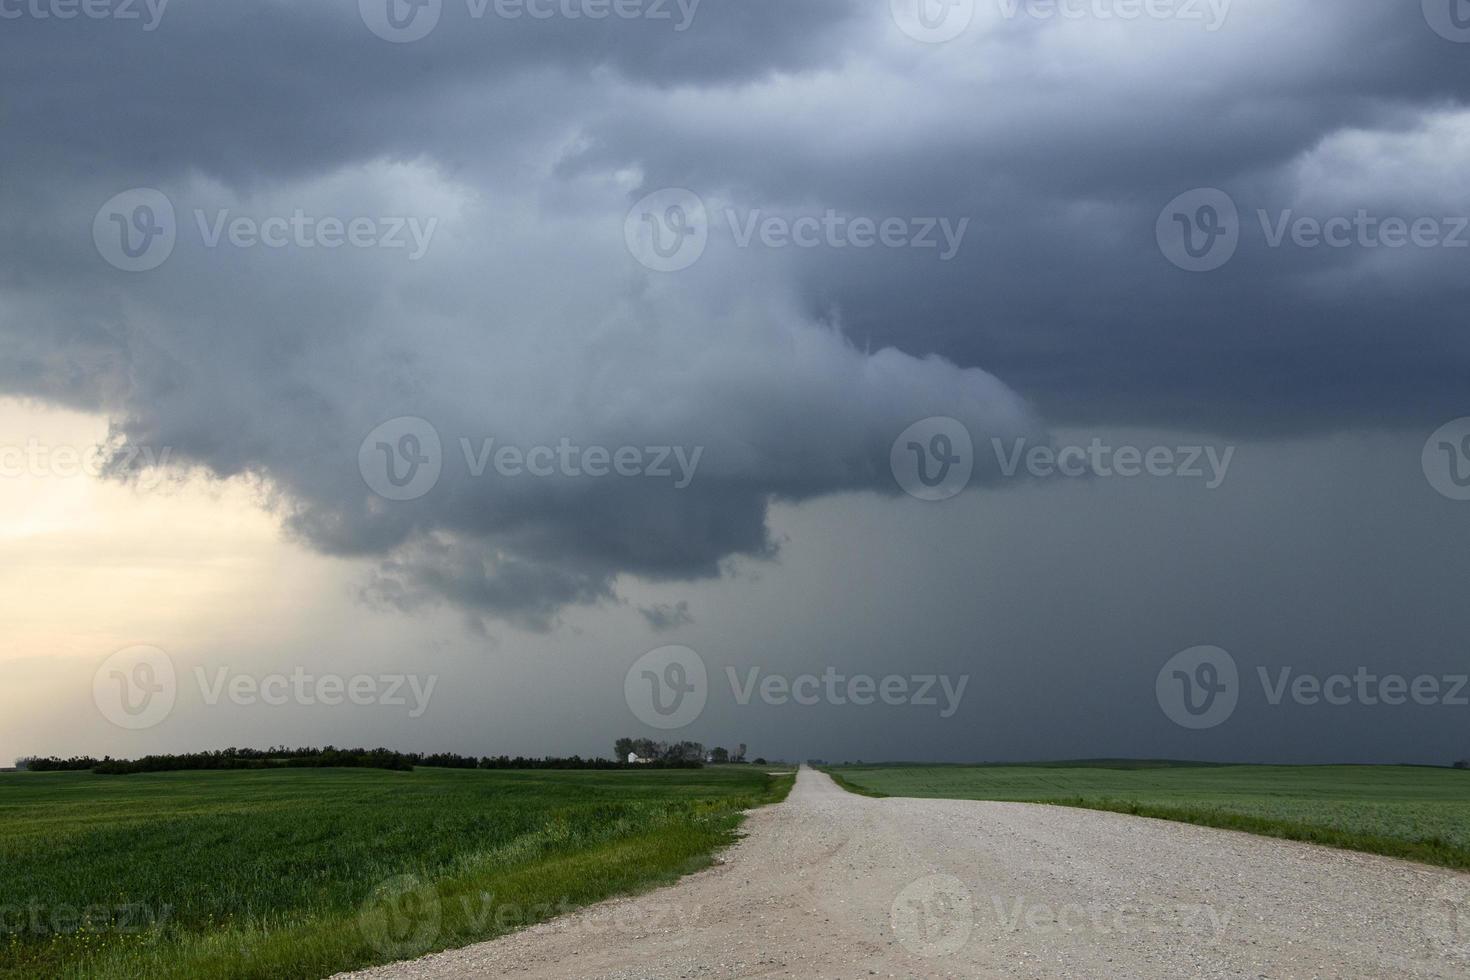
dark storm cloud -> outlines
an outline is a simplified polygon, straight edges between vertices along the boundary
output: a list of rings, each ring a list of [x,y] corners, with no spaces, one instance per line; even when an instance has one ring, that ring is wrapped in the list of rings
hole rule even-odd
[[[853,93],[797,86],[812,101],[758,103],[756,111],[721,127],[687,111],[626,111],[599,124],[583,158],[591,168],[639,162],[665,183],[681,184],[771,212],[971,216],[965,248],[946,266],[917,251],[792,252],[811,314],[839,313],[858,342],[984,364],[1033,399],[1049,420],[1074,423],[1173,424],[1221,431],[1274,433],[1381,423],[1420,424],[1457,412],[1468,364],[1459,338],[1470,288],[1470,249],[1406,250],[1395,268],[1364,278],[1352,270],[1377,258],[1359,249],[1268,249],[1256,211],[1302,215],[1463,216],[1470,212],[1462,187],[1446,186],[1437,160],[1465,160],[1470,50],[1429,30],[1417,4],[1339,3],[1329,12],[1308,4],[1239,3],[1217,34],[1187,25],[1137,25],[1134,35],[1153,44],[1102,43],[1086,26],[1024,20],[996,25],[972,55],[937,70],[921,60],[876,55],[853,70]],[[1166,262],[1155,245],[1154,224],[1163,206],[1181,192],[1204,185],[1225,188],[1240,207],[1247,237],[1232,265],[1212,275],[1187,275]],[[1443,139],[1423,148],[1419,164],[1312,209],[1295,163],[1340,133],[1376,134],[1389,145],[1437,130]],[[1337,289],[1315,288],[1337,272]],[[1037,69],[1060,61],[1061,73]]]
[[[640,612],[654,630],[660,632],[674,629],[692,624],[694,620],[686,600],[670,604],[666,603],[640,608]]]
[[[945,45],[920,45],[897,30],[884,3],[703,0],[685,31],[663,21],[473,18],[452,2],[427,38],[396,44],[373,35],[354,4],[173,2],[154,32],[119,22],[0,20],[0,88],[5,94],[0,257],[0,389],[108,412],[123,436],[219,474],[259,477],[290,532],[322,551],[383,560],[366,596],[405,611],[439,603],[544,626],[566,605],[612,599],[621,574],[668,581],[718,577],[731,556],[770,557],[769,504],[855,491],[897,492],[888,457],[897,433],[927,415],[960,418],[978,440],[1037,431],[1030,404],[1052,420],[1284,432],[1445,416],[1462,388],[1466,253],[1269,250],[1253,239],[1220,271],[1191,275],[1169,265],[1153,239],[1160,208],[1192,186],[1228,189],[1249,225],[1256,207],[1334,213],[1470,209],[1443,176],[1446,157],[1464,171],[1468,48],[1435,35],[1414,5],[1237,2],[1219,32],[1187,24],[1006,21],[984,2],[969,33]],[[950,260],[920,249],[740,249],[724,229],[693,268],[651,274],[624,249],[623,217],[640,196],[665,186],[690,187],[721,212],[970,221]],[[471,473],[461,445],[699,447],[703,462],[689,485],[576,478],[502,479]],[[382,250],[205,246],[210,215],[285,216],[299,209],[337,217],[407,215],[437,223],[421,260]],[[128,276],[102,262],[90,236],[98,206],[126,187],[159,188],[178,210],[179,246],[160,269]],[[358,450],[380,422],[422,417],[442,439],[443,476],[419,499],[389,502],[365,487]],[[1391,182],[1373,180],[1381,159],[1396,161]]]
[[[437,29],[414,44],[389,44],[368,31],[355,0],[317,2],[171,0],[153,32],[129,21],[0,19],[0,91],[8,92],[7,139],[0,147],[0,162],[22,168],[27,161],[76,173],[149,173],[157,180],[190,168],[233,181],[251,182],[324,169],[379,156],[412,158],[427,153],[449,166],[468,164],[481,147],[578,122],[574,114],[540,101],[573,79],[600,73],[652,86],[738,84],[774,71],[798,71],[834,62],[841,48],[821,38],[836,38],[855,8],[849,0],[698,2],[685,30],[674,29],[685,20],[673,0],[658,3],[669,19],[606,20],[496,16],[494,1],[476,18],[466,0],[447,0]],[[509,84],[516,78],[538,80],[530,85]]]

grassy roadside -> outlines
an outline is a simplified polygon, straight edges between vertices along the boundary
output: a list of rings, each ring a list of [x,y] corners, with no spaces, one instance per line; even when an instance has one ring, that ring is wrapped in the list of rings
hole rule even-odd
[[[844,777],[840,770],[822,766],[821,771],[827,774],[838,786],[851,793],[872,798],[887,798],[891,795],[856,783]]]
[[[307,770],[270,772],[174,773],[112,779],[79,773],[0,776],[0,976],[125,977],[318,977],[492,938],[608,897],[647,890],[709,865],[715,852],[738,838],[744,810],[783,800],[794,780],[740,767],[642,773]],[[670,915],[698,915],[698,910],[669,909]]]
[[[826,770],[843,788],[866,795],[1014,801],[1094,809],[1196,824],[1382,855],[1470,871],[1470,773],[1427,767],[1375,766],[1242,766],[1155,762],[1099,762],[1026,766],[873,766],[831,767]]]

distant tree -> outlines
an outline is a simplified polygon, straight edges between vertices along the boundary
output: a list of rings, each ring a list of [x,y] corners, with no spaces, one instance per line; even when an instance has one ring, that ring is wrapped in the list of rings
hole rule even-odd
[[[730,754],[728,750],[722,747],[717,746],[711,749],[709,761],[716,764],[724,764],[730,762]]]
[[[1470,759],[1462,759],[1457,761],[1453,764],[1453,768],[1463,770],[1470,769]]]
[[[766,759],[762,757],[758,757],[754,759],[754,765],[764,766],[769,764]]]
[[[626,762],[630,754],[635,753],[635,748],[634,739],[626,737],[615,739],[614,759],[619,762]]]
[[[661,752],[658,757],[666,761],[702,761],[705,756],[705,750],[702,743],[691,741],[682,741],[670,744],[660,743]]]
[[[746,760],[747,747],[745,743],[739,743],[738,747],[731,760],[736,763],[744,763]]]

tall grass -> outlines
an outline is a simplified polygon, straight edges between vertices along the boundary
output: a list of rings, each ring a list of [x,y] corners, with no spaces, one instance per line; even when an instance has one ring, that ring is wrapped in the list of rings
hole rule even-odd
[[[1151,763],[1095,762],[1030,766],[844,766],[827,770],[847,789],[868,795],[974,799],[1031,802],[1106,810],[1198,824],[1375,853],[1454,868],[1470,869],[1470,772],[1428,767],[1394,766],[1246,766]]]
[[[316,977],[485,939],[608,896],[652,886],[708,864],[713,851],[735,839],[743,810],[781,798],[792,782],[741,766],[690,771],[570,772],[303,770],[147,774],[118,779],[83,773],[25,773],[0,775],[0,976],[126,977]]]

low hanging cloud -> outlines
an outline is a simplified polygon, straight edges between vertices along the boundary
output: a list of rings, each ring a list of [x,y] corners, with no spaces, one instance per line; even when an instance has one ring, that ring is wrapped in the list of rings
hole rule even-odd
[[[1035,433],[1037,426],[1022,399],[984,371],[892,351],[862,352],[835,326],[800,314],[791,282],[776,268],[737,252],[713,254],[685,277],[662,276],[639,265],[624,243],[624,219],[642,187],[623,175],[585,179],[556,207],[449,178],[434,165],[378,163],[245,195],[212,181],[185,179],[159,189],[178,218],[173,251],[159,268],[124,278],[71,242],[94,308],[116,311],[102,326],[87,378],[30,373],[34,393],[74,391],[108,411],[125,446],[169,447],[174,463],[261,482],[292,535],[328,553],[382,560],[363,595],[377,606],[411,610],[446,602],[467,612],[544,628],[564,605],[612,600],[620,574],[675,581],[717,576],[729,558],[772,556],[765,515],[771,502],[858,491],[899,494],[889,460],[893,442],[910,423],[938,414],[961,419],[978,438]],[[374,467],[407,467],[410,454],[394,455],[405,435],[436,472],[427,484],[404,495],[374,479]],[[323,244],[323,215],[364,222],[360,247]],[[417,257],[406,232],[404,247],[387,247],[379,236],[411,219],[434,232]]]

